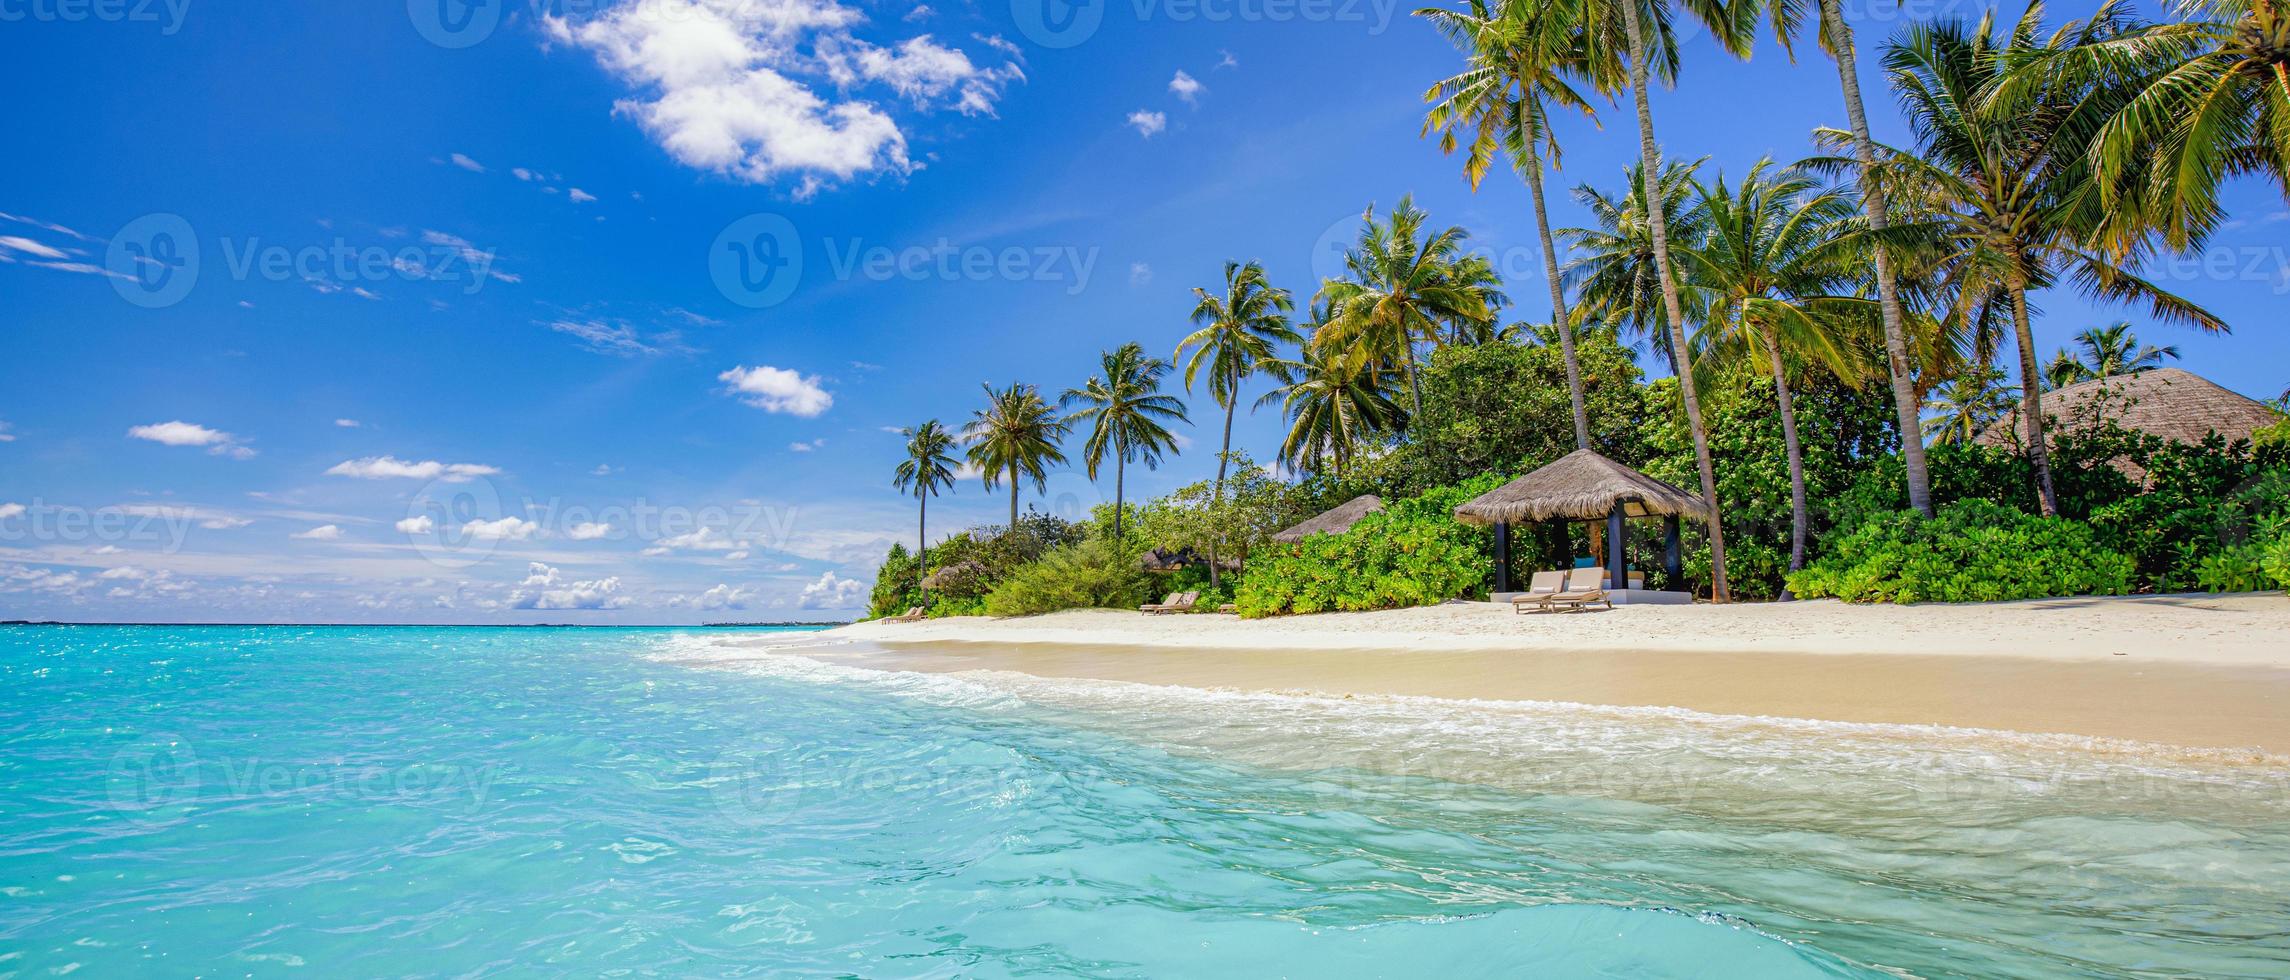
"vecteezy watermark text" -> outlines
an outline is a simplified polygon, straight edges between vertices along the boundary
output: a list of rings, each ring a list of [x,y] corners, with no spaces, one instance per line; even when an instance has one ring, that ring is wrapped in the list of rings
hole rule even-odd
[[[162,35],[171,36],[180,31],[187,17],[191,0],[0,0],[0,23],[84,23],[88,22],[158,24]]]
[[[1003,282],[1052,284],[1071,296],[1086,290],[1102,252],[1099,247],[1060,243],[998,246],[960,243],[943,236],[927,244],[901,245],[827,237],[816,242],[831,278],[837,281],[907,282]],[[744,306],[759,309],[775,306],[792,296],[805,276],[810,247],[790,218],[774,213],[756,213],[728,224],[711,242],[706,258],[710,276],[723,297]]]

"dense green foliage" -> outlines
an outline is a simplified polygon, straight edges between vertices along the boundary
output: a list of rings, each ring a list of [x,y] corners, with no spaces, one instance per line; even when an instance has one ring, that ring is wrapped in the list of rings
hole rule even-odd
[[[1483,594],[1491,571],[1490,536],[1486,531],[1461,524],[1451,515],[1454,506],[1500,484],[1498,477],[1485,476],[1465,484],[1388,504],[1386,511],[1368,516],[1342,535],[1321,534],[1260,558],[1252,567],[1234,599],[1240,614],[1247,618],[1326,611],[1359,611],[1416,606]]]
[[[1829,554],[1789,578],[1792,590],[1804,597],[1833,597],[1855,602],[1984,602],[2071,595],[2128,593],[2136,566],[2131,557],[2101,545],[2088,525],[2062,518],[2041,518],[1988,501],[1966,500],[1943,507],[1929,521],[1908,510],[1868,520],[1833,543]]]
[[[1519,475],[1558,459],[1576,448],[1562,351],[1554,339],[1531,344],[1499,343],[1439,347],[1421,376],[1425,408],[1411,424],[1408,441],[1396,449],[1380,472],[1388,474],[1391,492],[1404,495],[1453,484],[1487,473]],[[1619,460],[1636,460],[1645,457],[1646,386],[1632,353],[1618,343],[1611,329],[1581,331],[1577,346],[1594,449]],[[1540,340],[1543,328],[1530,328]]]
[[[1107,537],[1094,537],[1079,543],[1060,546],[1015,571],[984,598],[984,613],[999,617],[1033,615],[1075,608],[1133,608],[1145,602],[1153,584],[1149,575],[1142,569],[1139,552]]]

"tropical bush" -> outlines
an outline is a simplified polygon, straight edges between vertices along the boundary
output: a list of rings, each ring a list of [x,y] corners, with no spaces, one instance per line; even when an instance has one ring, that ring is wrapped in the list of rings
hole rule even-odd
[[[1790,589],[1802,597],[1834,597],[1855,602],[1984,602],[2071,595],[2127,593],[2132,587],[2136,565],[2131,557],[2101,545],[2091,527],[2069,519],[2037,517],[1990,501],[1966,500],[1947,505],[1928,521],[1908,510],[1871,519],[1832,542],[1829,553],[1789,578]]]
[[[2282,589],[2290,589],[2290,535],[2275,539],[2267,550],[2262,563],[2275,588]]]
[[[1342,535],[1315,535],[1285,549],[1259,554],[1234,598],[1239,614],[1248,618],[1327,611],[1361,611],[1427,605],[1484,592],[1491,567],[1489,532],[1460,523],[1452,515],[1453,506],[1500,484],[1499,477],[1489,476],[1388,505],[1384,512],[1368,516]]]
[[[1077,608],[1133,608],[1145,602],[1153,583],[1142,567],[1138,551],[1108,538],[1099,537],[1057,548],[1013,573],[984,598],[983,612],[996,617],[1025,616]]]

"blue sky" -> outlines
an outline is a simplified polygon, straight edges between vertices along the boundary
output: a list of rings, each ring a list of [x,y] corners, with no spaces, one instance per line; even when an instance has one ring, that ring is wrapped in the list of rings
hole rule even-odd
[[[887,486],[902,424],[968,418],[983,382],[1074,386],[1105,348],[1133,339],[1166,350],[1184,333],[1192,286],[1213,284],[1224,260],[1256,258],[1301,297],[1327,272],[1323,242],[1405,193],[1497,254],[1528,317],[1543,316],[1525,192],[1503,173],[1474,195],[1419,129],[1421,90],[1457,59],[1399,3],[995,0],[916,5],[787,0],[229,4],[0,0],[0,75],[19,96],[0,109],[0,316],[11,352],[0,369],[0,619],[646,623],[848,617],[884,547],[914,535],[913,503]],[[1666,151],[1738,172],[1761,156],[1803,157],[1810,128],[1842,121],[1833,67],[1815,54],[1794,65],[1769,45],[1746,65],[1694,41],[1681,88],[1655,100]],[[2206,256],[2160,273],[2236,325],[2232,339],[2142,325],[2143,338],[2181,345],[2185,366],[2261,399],[2284,386],[2284,203],[2255,182],[2234,189],[2235,219]],[[1570,122],[1560,186],[1614,183],[1636,150],[1627,112],[1607,111],[1602,129]],[[1215,411],[1201,398],[1192,452],[1132,480],[1134,497],[1207,474]],[[994,519],[1007,502],[970,481],[933,506],[933,533]],[[2063,295],[2043,298],[2040,343],[2124,316]],[[1915,15],[1979,6],[1853,4],[1866,49]],[[1055,480],[1047,507],[1071,514],[1111,495],[1072,472]],[[1863,65],[1879,137],[1903,135],[1869,50]],[[1271,412],[1241,418],[1235,441],[1267,456],[1281,427]],[[1582,217],[1557,194],[1560,226]]]

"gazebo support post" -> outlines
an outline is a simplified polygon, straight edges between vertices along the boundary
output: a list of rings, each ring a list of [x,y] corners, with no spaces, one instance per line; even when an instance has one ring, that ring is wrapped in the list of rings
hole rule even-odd
[[[1511,591],[1509,575],[1510,557],[1510,524],[1498,521],[1494,526],[1495,592],[1499,593]]]
[[[1628,584],[1624,546],[1625,518],[1625,502],[1616,501],[1608,515],[1606,525],[1607,572],[1609,581],[1609,588],[1617,590],[1627,588]]]
[[[1670,515],[1665,522],[1665,534],[1664,567],[1673,589],[1683,589],[1681,531],[1681,520],[1677,515]]]

